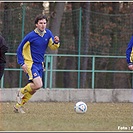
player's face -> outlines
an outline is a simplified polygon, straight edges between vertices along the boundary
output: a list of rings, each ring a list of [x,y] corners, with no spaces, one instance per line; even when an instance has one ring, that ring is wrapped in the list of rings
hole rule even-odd
[[[36,25],[36,26],[39,30],[44,31],[46,27],[46,20],[44,19],[40,20],[39,20],[37,24]]]

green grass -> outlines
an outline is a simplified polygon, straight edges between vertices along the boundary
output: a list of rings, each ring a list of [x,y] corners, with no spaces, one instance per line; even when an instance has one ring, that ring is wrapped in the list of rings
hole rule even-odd
[[[133,117],[132,113],[133,113],[132,103],[86,103],[88,107],[87,113],[83,114],[78,114],[74,111],[74,107],[75,103],[71,102],[29,102],[25,105],[25,109],[26,113],[25,114],[15,113],[13,111],[13,107],[14,103],[12,102],[1,102],[0,105],[0,130],[5,131],[124,131],[119,129],[118,130],[118,126],[123,127],[128,127],[133,126]],[[130,130],[125,130],[128,131]]]

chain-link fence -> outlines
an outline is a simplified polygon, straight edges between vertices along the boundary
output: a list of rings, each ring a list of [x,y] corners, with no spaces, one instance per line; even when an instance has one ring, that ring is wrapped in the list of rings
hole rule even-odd
[[[106,14],[80,9],[64,12],[60,29],[60,37],[61,45],[58,52],[60,54],[88,55],[102,55],[125,56],[125,51],[130,38],[132,34],[132,14]],[[5,10],[7,11],[0,10],[1,21],[0,26],[1,34],[5,37],[9,47],[9,53],[15,53],[18,46],[23,37],[29,32],[34,29],[34,19],[37,14],[42,13],[42,10],[39,9],[27,8],[24,6],[15,9]],[[111,73],[111,74],[107,73],[99,74],[97,72],[95,83],[96,88],[123,88],[123,82],[125,78],[130,82],[126,82],[125,88],[130,88],[131,86],[131,74],[115,74]],[[87,58],[80,58],[64,57],[60,58],[59,56],[58,61],[63,63],[57,63],[57,68],[62,69],[69,68],[71,62],[73,65],[71,69],[75,69],[87,70],[88,68],[92,68],[92,60]],[[96,63],[96,69],[113,70],[127,70],[127,67],[125,59],[115,58],[111,59],[97,58]],[[75,81],[75,77],[77,77],[78,73],[74,74],[67,74],[71,77],[71,81],[70,85],[66,86],[66,82],[63,80],[61,84],[58,82],[60,77],[63,77],[64,73],[61,72],[57,74],[58,79],[56,87],[64,87],[68,88],[69,86],[73,88],[77,87],[77,82],[85,82],[81,86],[87,88],[91,86],[91,79],[90,81],[91,76],[86,76],[84,72],[79,79]],[[5,83],[5,87],[14,87],[18,86],[18,79],[20,78],[18,72],[6,71],[5,74],[6,79]],[[8,56],[7,61],[6,68],[19,68],[16,62],[16,58],[13,56]],[[122,77],[117,79],[119,84],[116,84],[116,77]],[[10,82],[10,77],[11,79],[14,74],[14,78],[12,82]],[[25,82],[26,78],[22,77]]]
[[[81,54],[88,53],[86,54],[111,55],[125,55],[125,50],[127,46],[127,44],[132,34],[132,26],[133,22],[132,18],[132,14],[106,14],[95,12],[90,11],[81,9],[77,9],[77,10],[66,12],[64,12],[61,25],[60,32],[61,43],[62,43],[61,47],[59,50],[60,53],[65,53],[69,51],[71,53],[77,53],[81,52]],[[42,11],[42,10],[30,8],[25,8],[27,7],[23,6],[22,7],[14,9],[6,10],[0,10],[1,23],[0,24],[0,29],[1,34],[5,37],[8,43],[9,47],[9,52],[16,52],[16,49],[22,38],[29,32],[34,29],[34,20],[36,15],[43,12]],[[49,13],[45,15],[49,16]],[[83,17],[83,13],[85,14]],[[87,46],[87,51],[86,49]]]

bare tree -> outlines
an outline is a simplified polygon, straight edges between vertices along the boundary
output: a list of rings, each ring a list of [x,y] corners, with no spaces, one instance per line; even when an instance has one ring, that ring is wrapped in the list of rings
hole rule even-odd
[[[75,15],[76,15],[74,11],[73,14],[73,26],[74,30],[75,42],[76,54],[80,54],[84,54],[84,55],[88,54],[89,44],[89,19],[90,13],[89,15],[90,6],[90,2],[83,2],[79,3],[79,2],[77,3],[72,3],[72,10],[75,10],[81,8],[82,10],[81,15],[82,19],[80,18],[78,18],[82,20],[82,22],[81,20],[82,26],[81,25],[82,33],[83,33],[80,39],[79,37],[79,25],[80,27],[79,22],[80,21],[75,22]],[[80,77],[80,73],[78,75],[80,84],[79,87],[83,87],[84,89],[86,82],[87,74],[85,71],[83,74],[82,72]],[[87,69],[87,65],[88,59],[83,57],[81,62],[84,62],[80,65],[80,68],[78,67],[79,65],[77,63],[81,63],[79,62],[75,63],[78,65],[76,65],[76,69],[83,69],[85,70]],[[79,53],[79,44],[80,46],[81,46],[80,49],[80,53]],[[79,39],[83,41],[80,42],[80,45],[79,43]]]
[[[82,4],[81,2],[82,12],[83,10],[82,14],[83,18],[82,16],[82,25],[86,27],[82,28],[83,29],[82,33],[83,31],[83,35],[82,42],[83,47],[82,52],[83,50],[82,54],[84,55],[87,55],[88,54],[89,46],[89,26],[90,12],[89,13],[90,9],[90,2],[83,2]],[[88,73],[84,72],[82,73],[81,74],[81,82],[80,86],[81,88],[85,88],[87,76],[87,74]],[[86,70],[87,70],[88,63],[88,59],[89,58],[85,57],[81,59],[81,69]]]
[[[56,36],[54,35],[60,36],[60,27],[62,18],[64,11],[65,2],[54,2],[50,3],[50,22],[49,27],[52,32],[53,32],[54,36]],[[56,72],[53,72],[52,84],[53,82],[52,87],[55,88],[56,86]],[[57,57],[54,57],[53,62],[53,69],[56,69],[57,67]],[[48,50],[49,53],[53,54],[57,54],[58,52],[58,50],[52,51]]]

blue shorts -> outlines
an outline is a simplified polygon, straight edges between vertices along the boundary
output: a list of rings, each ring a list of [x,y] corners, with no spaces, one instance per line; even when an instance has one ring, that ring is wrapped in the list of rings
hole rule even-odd
[[[35,63],[31,64],[33,63],[29,63],[27,64],[28,68],[28,73],[27,74],[29,81],[30,81],[37,77],[41,77],[42,78],[44,68],[44,64],[42,63]]]

